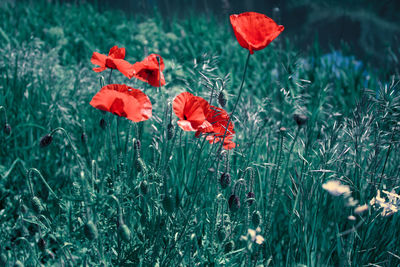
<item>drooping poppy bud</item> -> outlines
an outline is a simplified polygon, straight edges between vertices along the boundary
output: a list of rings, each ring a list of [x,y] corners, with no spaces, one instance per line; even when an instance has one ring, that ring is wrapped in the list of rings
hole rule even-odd
[[[235,243],[233,241],[229,241],[225,244],[224,248],[224,252],[227,253],[231,252],[234,248],[235,247]]]
[[[225,95],[223,91],[220,91],[219,95],[218,93],[218,101],[222,108],[223,107],[225,106],[227,101]]]
[[[252,212],[251,221],[254,227],[256,228],[260,225],[261,221],[261,215],[259,211],[255,211],[253,213]]]
[[[308,117],[306,115],[302,114],[295,114],[294,113],[293,118],[298,126],[299,127],[300,127],[306,124],[308,119]]]
[[[10,124],[6,123],[3,129],[3,130],[6,135],[10,135],[11,133],[11,128]]]
[[[143,195],[146,195],[148,192],[148,183],[144,180],[142,181],[141,182],[139,186],[141,191]]]
[[[170,140],[173,138],[174,134],[174,125],[171,123],[170,122],[167,126],[167,139]]]
[[[107,123],[105,119],[103,118],[102,118],[99,123],[100,126],[103,130],[107,127]]]
[[[98,235],[98,231],[96,226],[93,221],[89,220],[84,226],[84,233],[87,238],[92,241],[93,240],[97,239]]]
[[[222,173],[221,177],[220,178],[220,184],[222,188],[223,189],[227,188],[230,185],[231,181],[231,177],[229,173],[224,173],[226,172]]]
[[[122,223],[118,228],[119,235],[121,236],[122,240],[126,241],[124,242],[129,242],[131,238],[131,232],[127,225],[124,223]]]
[[[43,238],[39,238],[38,242],[37,243],[38,248],[42,251],[44,251],[46,248],[46,242]]]
[[[229,209],[233,212],[235,212],[239,210],[240,208],[240,200],[238,196],[234,194],[232,194],[229,199],[228,201]]]
[[[52,143],[53,137],[51,135],[47,134],[41,138],[40,143],[40,147],[42,148],[46,147]]]
[[[250,193],[249,191],[246,197],[247,197],[247,202],[250,207],[252,204],[253,204],[255,196],[254,192],[250,191]]]
[[[32,208],[36,213],[40,214],[44,211],[44,207],[41,201],[38,197],[34,196],[31,200],[31,204]]]
[[[136,139],[134,141],[134,150],[136,151],[140,151],[141,147],[141,143],[140,140]]]

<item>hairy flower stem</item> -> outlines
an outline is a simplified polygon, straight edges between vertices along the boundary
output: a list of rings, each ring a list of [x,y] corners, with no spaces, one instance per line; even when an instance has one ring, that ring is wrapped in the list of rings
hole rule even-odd
[[[31,194],[32,198],[34,195],[34,193],[32,181],[32,177],[36,174],[44,184],[52,195],[58,200],[60,200],[60,199],[51,188],[44,178],[40,172],[40,171],[35,168],[30,168],[27,172],[27,178],[29,190]]]
[[[250,52],[249,52],[247,57],[242,78],[241,84],[239,88],[239,92],[237,97],[233,108],[229,117],[223,137],[222,141],[221,142],[219,152],[224,143],[229,127],[230,124],[234,115],[234,111],[235,112],[239,101],[243,90],[243,87],[246,75],[247,69],[249,63],[250,55],[251,55]]]
[[[7,117],[6,108],[4,106],[0,106],[0,110],[3,110],[4,114],[5,122],[6,125],[7,123]]]

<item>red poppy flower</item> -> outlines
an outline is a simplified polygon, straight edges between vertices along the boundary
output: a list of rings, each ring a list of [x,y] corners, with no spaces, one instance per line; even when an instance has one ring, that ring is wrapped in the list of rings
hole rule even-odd
[[[108,68],[117,69],[123,74],[129,78],[132,76],[133,70],[132,64],[124,60],[125,56],[125,48],[118,48],[118,46],[115,46],[110,49],[108,56],[101,54],[97,52],[94,52],[91,59],[92,64],[100,66],[92,69],[96,72],[101,72]]]
[[[116,115],[127,118],[132,121],[137,122],[144,121],[148,119],[152,116],[152,105],[149,99],[146,94],[139,90],[127,86],[123,84],[109,84],[111,85],[104,86],[93,98],[90,103],[93,107],[101,110],[110,112]]]
[[[164,76],[162,72],[165,68],[163,60],[159,55],[155,54],[151,54],[142,61],[137,63],[133,64],[133,72],[132,76],[153,86],[157,87],[165,85],[165,81]],[[158,62],[157,57],[159,57],[160,63]]]
[[[176,123],[185,131],[196,131],[200,129],[208,130],[213,128],[210,123],[206,119],[209,109],[209,103],[201,97],[195,96],[188,92],[184,92],[175,97],[173,104],[173,110],[176,115],[180,120]]]
[[[252,55],[256,51],[264,48],[268,45],[284,30],[284,26],[278,25],[270,18],[263,14],[258,13],[254,12],[246,12],[237,15],[235,14],[230,16],[230,21],[232,25],[235,35],[240,45],[244,48],[248,49]]]
[[[226,135],[224,140],[223,135],[222,136],[214,135],[208,135],[206,138],[206,140],[208,140],[210,144],[214,144],[224,141],[223,146],[224,149],[228,150],[232,149],[236,147],[236,144],[232,141],[233,137],[233,135]]]
[[[235,133],[233,124],[230,120],[229,114],[223,109],[215,106],[210,106],[209,111],[206,118],[208,122],[212,125],[212,128],[204,129],[201,126],[196,133],[196,137],[198,137],[202,134],[208,134],[206,138],[211,144],[221,142],[225,134],[225,137],[223,147],[226,149],[232,149],[237,145],[232,141],[234,133]],[[229,121],[229,126],[227,126]]]

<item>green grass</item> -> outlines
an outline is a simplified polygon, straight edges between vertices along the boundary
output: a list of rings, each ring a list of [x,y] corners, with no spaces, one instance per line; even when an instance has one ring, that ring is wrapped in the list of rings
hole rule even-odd
[[[400,102],[396,77],[391,81],[381,80],[386,71],[369,68],[355,69],[352,63],[334,72],[315,42],[309,52],[300,53],[284,33],[267,48],[251,56],[243,94],[234,117],[237,149],[220,154],[217,147],[178,129],[170,104],[177,93],[190,91],[209,100],[212,89],[224,91],[229,101],[225,109],[230,113],[236,99],[247,53],[236,41],[228,21],[218,22],[212,17],[191,16],[187,19],[166,21],[156,14],[152,17],[130,17],[118,11],[101,12],[89,5],[46,4],[40,1],[36,4],[0,5],[0,87],[1,125],[5,125],[4,109],[12,131],[0,133],[0,223],[0,253],[8,260],[2,265],[13,266],[18,260],[28,266],[42,264],[149,266],[235,265],[310,266],[358,266],[365,265],[394,266],[400,264],[399,214],[385,217],[372,207],[353,221],[348,219],[355,207],[347,207],[345,198],[332,196],[320,186],[332,178],[350,186],[352,197],[361,204],[368,203],[376,194],[377,189],[399,190],[399,140]],[[146,122],[136,123],[120,118],[116,132],[117,116],[102,113],[88,105],[91,98],[100,88],[100,75],[108,76],[108,71],[100,74],[91,71],[90,55],[95,51],[106,53],[114,45],[126,47],[128,62],[142,61],[146,53],[159,53],[165,61],[166,86],[159,91],[114,72],[111,80],[145,90],[153,102],[153,117]],[[259,226],[265,241],[261,246],[240,239],[250,229],[256,229],[258,214],[261,220]],[[39,139],[59,127],[51,146],[40,148]],[[241,206],[236,212],[230,210],[227,202],[231,194],[239,195]],[[305,126],[299,128],[293,119],[293,113],[303,113],[309,118]],[[218,181],[223,172],[230,172],[232,183],[223,190]],[[173,138],[167,139],[167,126],[170,121],[175,127]],[[255,195],[255,202],[248,206],[245,195],[251,190]],[[38,197],[44,208],[33,201],[28,180],[32,180],[32,193]],[[140,151],[134,150],[133,139],[142,141]],[[109,126],[104,131],[98,124],[103,117]],[[80,141],[83,133],[88,137],[86,142]],[[370,79],[365,83],[364,70]],[[54,191],[54,196],[43,181]]]

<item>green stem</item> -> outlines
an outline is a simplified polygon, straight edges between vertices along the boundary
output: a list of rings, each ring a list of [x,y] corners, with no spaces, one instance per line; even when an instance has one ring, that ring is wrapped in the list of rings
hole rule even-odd
[[[51,188],[44,178],[40,172],[40,171],[35,168],[30,168],[27,173],[28,183],[29,189],[32,196],[33,198],[34,194],[32,183],[32,179],[31,178],[33,175],[34,172],[41,180],[47,188],[52,195],[58,200],[60,200],[60,199]]]

